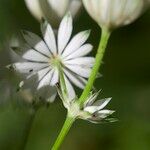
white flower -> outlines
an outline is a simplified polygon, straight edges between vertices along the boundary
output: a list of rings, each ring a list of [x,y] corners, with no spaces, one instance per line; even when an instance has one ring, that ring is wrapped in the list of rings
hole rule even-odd
[[[99,92],[98,92],[94,94],[90,93],[90,95],[84,103],[85,104],[81,107],[79,103],[78,104],[78,100],[77,96],[76,98],[72,100],[68,98],[69,99],[64,99],[59,89],[58,92],[63,102],[64,106],[68,111],[68,115],[73,118],[77,118],[89,121],[93,123],[111,122],[114,122],[118,120],[114,118],[109,117],[116,111],[105,109],[103,108],[110,102],[111,98],[107,98],[99,100],[96,101],[97,98],[99,94]]]
[[[111,115],[116,111],[114,111],[106,109],[103,108],[110,102],[111,98],[107,98],[95,101],[98,96],[99,92],[94,94],[93,94],[92,93],[84,104],[83,113],[81,113],[81,118],[89,121],[94,123],[98,123],[106,121],[110,121],[111,122],[116,120],[112,118],[106,118]]]
[[[104,27],[108,29],[113,29],[117,27],[129,24],[139,17],[145,8],[145,6],[149,5],[150,0],[83,0],[84,5],[88,12],[95,21],[102,27]]]
[[[86,78],[88,78],[95,60],[93,57],[85,57],[93,48],[91,44],[84,44],[89,37],[90,31],[88,30],[80,32],[71,39],[72,32],[73,28],[71,16],[69,12],[64,18],[61,23],[58,31],[57,42],[53,31],[50,25],[45,22],[42,24],[41,28],[43,36],[43,39],[37,35],[33,33],[27,31],[23,31],[23,35],[26,42],[24,47],[17,48],[13,48],[14,51],[21,53],[23,60],[22,62],[18,62],[13,64],[12,66],[15,70],[21,72],[19,73],[27,74],[27,79],[28,79],[35,75],[38,77],[38,84],[37,89],[41,89],[45,86],[55,86],[59,81],[59,67],[61,67],[63,71],[67,89],[69,95],[72,99],[76,96],[73,88],[71,82],[79,88],[83,89],[86,83]]]
[[[41,20],[42,17],[47,19],[52,25],[57,26],[60,22],[63,17],[66,13],[68,11],[70,11],[73,17],[78,13],[81,7],[81,3],[82,4],[80,0],[25,0],[27,6],[30,11],[33,15],[35,17],[39,20]]]

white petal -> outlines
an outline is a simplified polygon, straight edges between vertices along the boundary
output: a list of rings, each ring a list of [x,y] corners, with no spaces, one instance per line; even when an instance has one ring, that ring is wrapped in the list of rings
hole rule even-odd
[[[95,21],[100,22],[98,21],[102,18],[100,17],[104,10],[100,8],[102,7],[100,7],[101,5],[101,1],[99,0],[83,0],[83,3],[85,7],[89,14],[90,16],[91,14],[91,16]]]
[[[65,65],[81,65],[83,67],[93,67],[95,60],[93,57],[81,57],[77,58],[65,61],[64,62]]]
[[[43,35],[43,37],[50,50],[52,53],[52,54],[56,55],[54,54],[57,54],[56,42],[55,35],[53,31],[51,26],[49,25],[51,24],[49,24],[45,22],[46,23],[43,23],[41,28]]]
[[[51,81],[54,71],[53,69],[47,73],[42,79],[39,84],[37,88],[38,89],[42,88],[42,87],[50,85]]]
[[[85,43],[88,38],[90,34],[90,31],[88,30],[86,31],[81,32],[74,36],[74,37],[70,42],[64,51],[62,55],[63,58],[69,55],[73,52],[75,51]]]
[[[88,78],[89,77],[91,72],[91,68],[79,66],[80,65],[67,65],[65,66],[73,72],[82,77]]]
[[[74,58],[81,57],[86,55],[92,51],[93,47],[91,44],[86,44],[82,46],[74,52],[70,54],[70,55],[65,58],[65,60],[68,60]]]
[[[46,99],[47,102],[53,102],[55,100],[57,93],[56,87],[55,87],[48,86],[44,87],[39,90],[38,90],[37,94],[41,97],[44,97],[42,98]]]
[[[86,111],[92,114],[99,110],[97,106],[87,106],[89,107],[85,107],[84,110],[85,111]]]
[[[103,119],[110,115],[114,113],[116,111],[108,110],[102,110],[98,112],[98,116],[99,118],[103,118]]]
[[[58,53],[61,54],[69,41],[69,40],[71,36],[73,27],[72,22],[72,18],[70,13],[68,13],[64,18],[61,23],[58,31]]]
[[[52,101],[53,103],[57,95],[57,91],[50,91],[52,92],[50,96],[51,97],[49,97],[46,99],[48,103],[49,102],[52,103]],[[53,88],[55,88],[54,86]]]
[[[22,57],[27,60],[31,61],[42,62],[49,62],[49,58],[32,49],[29,50],[25,53],[24,53]]]
[[[13,57],[20,57],[28,50],[32,48],[30,47],[26,44],[22,45],[24,46],[18,47],[11,47],[11,49],[15,54],[15,56]],[[17,58],[19,59],[21,58]],[[13,53],[13,55],[14,55],[14,54]],[[16,56],[16,55],[17,55],[18,56]]]
[[[51,86],[57,85],[55,84],[58,83],[59,79],[59,73],[57,68],[55,68],[54,71],[51,81]]]
[[[110,102],[111,98],[107,98],[105,99],[99,100],[97,101],[92,105],[97,106],[98,106],[99,110],[103,109],[106,105]]]
[[[78,76],[71,72],[67,70],[64,70],[64,71],[66,75],[72,83],[73,83],[78,87],[82,89],[83,89],[86,83],[86,80],[83,78]]]
[[[48,66],[48,64],[44,63],[39,63],[25,62],[22,62],[18,63],[14,63],[13,66],[15,70],[20,72],[21,73],[28,73],[32,72],[37,71]]]
[[[51,52],[50,51],[43,41],[41,41],[37,43],[34,48],[40,52],[44,54],[49,57],[51,56]]]
[[[31,32],[25,31],[21,32],[23,33],[23,36],[24,38],[31,48],[33,48],[42,53],[48,56],[52,55],[51,54],[47,46],[43,40],[37,35]]]
[[[92,117],[87,119],[88,120],[93,123],[101,123],[103,119],[104,119],[115,112],[116,111],[108,110],[104,110],[104,114],[102,110],[102,113],[101,111],[97,112],[94,113]],[[113,121],[111,117],[110,119],[104,120],[104,123],[106,121],[107,122],[112,121],[110,122],[114,121],[112,122],[116,121],[113,119]]]
[[[69,7],[70,7],[69,10],[70,10],[72,15],[73,15],[73,17],[79,12],[82,5],[82,2],[79,0],[72,0]]]
[[[69,99],[72,100],[74,99],[76,95],[73,87],[69,80],[68,80],[66,76],[65,75],[65,80],[66,86],[68,93]]]
[[[27,7],[33,15],[34,16],[39,20],[42,20],[40,19],[44,16],[41,6],[40,1],[36,0],[25,0],[25,2],[27,6]]]
[[[38,81],[42,80],[42,79],[51,69],[52,68],[48,67],[46,68],[45,68],[37,72],[38,76]]]
[[[97,98],[101,90],[93,94],[91,93],[87,100],[84,104],[84,107],[91,106]]]
[[[48,4],[49,4],[50,8],[51,9],[55,12],[58,17],[61,18],[63,17],[66,11],[69,4],[69,1],[71,0],[47,0]]]

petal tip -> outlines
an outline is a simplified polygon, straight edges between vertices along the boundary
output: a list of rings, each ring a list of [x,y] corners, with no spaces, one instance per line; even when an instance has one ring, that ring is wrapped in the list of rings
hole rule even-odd
[[[87,35],[90,35],[91,31],[91,29],[89,29],[85,31]]]

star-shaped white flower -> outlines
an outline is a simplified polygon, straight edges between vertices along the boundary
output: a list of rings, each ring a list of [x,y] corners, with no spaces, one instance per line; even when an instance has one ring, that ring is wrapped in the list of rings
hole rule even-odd
[[[111,115],[116,111],[114,111],[106,109],[103,108],[110,102],[111,98],[107,98],[99,100],[96,101],[96,100],[98,96],[99,92],[94,94],[93,95],[92,93],[84,104],[83,112],[81,114],[81,118],[89,121],[93,123],[100,123],[106,121],[112,122],[116,120],[112,118],[106,118]]]
[[[64,106],[68,111],[68,115],[71,117],[85,120],[89,121],[93,123],[113,122],[117,121],[117,119],[109,117],[116,111],[105,109],[103,108],[110,102],[111,98],[107,98],[99,100],[96,100],[99,94],[99,92],[92,94],[91,92],[90,94],[84,103],[82,107],[78,101],[78,98],[72,99],[72,100],[68,98],[69,99],[64,99],[63,96],[62,92],[58,89],[58,93],[59,93],[61,99],[62,99]]]
[[[91,44],[85,44],[85,43],[89,36],[90,32],[89,30],[80,32],[71,39],[72,32],[73,28],[73,24],[72,18],[69,12],[63,19],[58,30],[58,35],[56,40],[54,32],[51,26],[45,22],[42,24],[41,28],[43,36],[43,39],[37,35],[33,33],[27,31],[23,31],[23,35],[26,42],[24,47],[16,48],[12,49],[16,51],[21,53],[23,60],[22,62],[17,62],[12,65],[15,70],[21,72],[19,73],[27,74],[27,79],[35,75],[38,77],[38,85],[37,90],[45,86],[55,86],[59,81],[59,69],[60,65],[63,71],[67,89],[69,95],[72,99],[75,97],[75,93],[71,83],[82,89],[83,89],[86,83],[86,78],[88,78],[95,60],[93,57],[85,57],[93,48]]]

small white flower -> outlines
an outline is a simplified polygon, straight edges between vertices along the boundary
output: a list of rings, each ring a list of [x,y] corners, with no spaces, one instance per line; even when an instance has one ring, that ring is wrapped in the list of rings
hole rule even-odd
[[[86,83],[86,78],[88,78],[95,60],[93,57],[85,57],[93,48],[91,44],[84,44],[88,38],[90,33],[90,30],[80,32],[71,39],[72,32],[73,28],[71,16],[69,12],[64,18],[61,23],[58,31],[57,42],[53,31],[50,25],[45,22],[42,24],[41,28],[43,36],[43,39],[37,35],[33,33],[27,31],[23,31],[23,35],[26,42],[24,46],[25,47],[15,48],[12,49],[16,52],[21,53],[23,60],[22,62],[18,62],[11,65],[15,70],[21,72],[19,73],[27,74],[27,79],[31,78],[31,77],[36,75],[38,78],[38,84],[37,89],[41,89],[45,86],[55,86],[59,81],[59,67],[61,67],[63,71],[68,93],[72,99],[76,96],[73,88],[71,82],[79,88],[83,89]]]
[[[108,29],[113,29],[120,26],[126,25],[131,23],[141,15],[146,6],[149,6],[150,2],[149,0],[83,0],[84,5],[88,12],[95,21],[102,27],[104,27]]]
[[[68,11],[70,11],[73,17],[78,13],[81,7],[81,3],[82,4],[80,0],[25,0],[27,6],[30,11],[33,15],[35,17],[39,20],[41,20],[42,17],[47,19],[51,24],[52,25],[57,26],[60,22],[63,17],[66,13]]]
[[[69,99],[64,99],[61,92],[59,91],[58,91],[61,98],[63,102],[64,106],[68,111],[68,114],[70,117],[77,118],[89,121],[93,123],[113,122],[117,121],[117,119],[109,117],[116,111],[105,109],[103,108],[110,102],[111,98],[107,98],[99,100],[96,101],[97,98],[99,94],[99,92],[98,92],[94,94],[90,94],[90,95],[87,99],[82,107],[80,105],[78,102],[78,98],[76,96],[76,98],[72,100],[68,98]]]
[[[107,117],[113,114],[115,111],[110,110],[106,109],[103,108],[110,102],[111,98],[107,98],[99,100],[96,101],[96,100],[98,96],[99,92],[95,94],[91,94],[87,100],[84,104],[83,112],[82,112],[80,117],[83,119],[87,120],[94,123],[100,123],[106,121],[116,121],[112,118],[110,118],[108,119]]]

